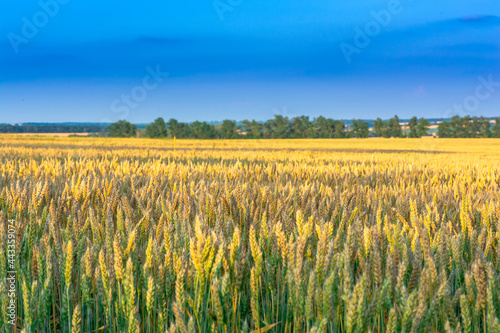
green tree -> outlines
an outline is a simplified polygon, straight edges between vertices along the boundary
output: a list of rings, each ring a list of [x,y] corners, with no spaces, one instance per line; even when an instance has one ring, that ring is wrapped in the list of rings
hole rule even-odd
[[[411,118],[408,124],[409,130],[408,137],[412,138],[416,138],[418,137],[418,133],[417,128],[419,122],[416,116],[415,116]]]
[[[325,118],[326,117],[320,116],[313,120],[313,126],[315,130],[315,135],[314,133],[313,137],[318,138],[330,138],[334,137],[335,129],[335,124],[334,120]]]
[[[386,126],[387,124],[381,118],[377,118],[377,119],[373,121],[373,128],[376,136],[378,137],[382,137],[384,133],[384,128],[388,126]]]
[[[180,133],[180,129],[179,122],[175,119],[171,118],[167,123],[168,133],[169,133],[171,137],[181,137]]]
[[[446,121],[442,121],[442,122],[438,124],[438,137],[441,138],[448,138],[452,136],[452,133],[451,122]]]
[[[135,137],[137,132],[137,127],[133,124],[125,120],[120,120],[120,121],[113,123],[107,127],[108,134],[112,137]]]
[[[490,121],[489,119],[482,116],[478,119],[478,127],[479,127],[478,131],[479,136],[483,138],[490,138],[492,135],[490,123]]]
[[[346,136],[345,129],[345,122],[342,120],[337,120],[339,121],[335,121],[334,130],[334,137],[337,138],[343,138]]]
[[[477,117],[474,117],[470,118],[469,116],[469,120],[467,124],[466,122],[467,130],[467,137],[470,138],[474,138],[478,137],[478,134],[480,129],[479,120]]]
[[[287,138],[289,135],[291,127],[291,123],[287,116],[285,117],[281,115],[275,115],[274,119],[272,119],[270,123],[271,125],[272,137],[275,138]]]
[[[216,132],[215,126],[206,122],[194,121],[196,122],[191,123],[190,126],[190,133],[191,133],[190,137],[197,139],[212,139],[217,137],[218,135],[217,130]]]
[[[294,117],[292,120],[291,133],[291,137],[298,138],[306,138],[308,137],[310,132],[311,124],[309,120],[309,117],[305,116],[301,116],[299,117]]]
[[[203,135],[205,139],[211,139],[216,138],[218,137],[218,133],[215,127],[215,125],[211,124],[206,123],[208,122],[203,122],[202,125],[203,131]]]
[[[175,119],[172,118],[166,123],[169,136],[173,138],[173,137],[180,138],[190,138],[191,136],[191,126],[185,123],[179,122]]]
[[[492,137],[496,138],[500,138],[500,117],[496,117],[498,118],[495,118],[495,123],[492,127],[491,129],[492,133]]]
[[[271,119],[268,120],[262,124],[262,137],[267,139],[268,138],[272,138],[273,131],[274,125],[274,121]]]
[[[254,120],[250,121],[248,120],[244,120],[241,122],[240,129],[241,131],[246,133],[245,137],[248,138],[252,138],[257,139],[262,137],[262,132],[263,124],[259,122]]]
[[[251,125],[251,133],[253,138],[262,138],[263,124],[254,120],[252,120]]]
[[[163,138],[167,136],[167,129],[166,124],[163,118],[159,117],[152,123],[146,126],[145,133],[146,131],[146,136],[150,138]]]
[[[350,137],[356,138],[359,131],[358,121],[356,119],[352,119],[350,123],[350,127],[349,136]]]
[[[202,139],[203,137],[203,131],[202,124],[200,121],[196,121],[190,124],[191,132],[191,137],[197,139]]]
[[[359,120],[353,119],[351,122],[351,137],[360,138],[367,138],[369,134],[369,124],[363,120]]]
[[[240,128],[241,134],[244,135],[245,138],[253,138],[252,133],[252,123],[248,120],[243,120],[241,123]]]
[[[428,131],[430,126],[430,122],[426,119],[422,117],[418,120],[417,129],[417,137],[421,137],[426,136],[428,135]]]
[[[461,137],[465,137],[464,129],[463,127],[463,123],[461,119],[458,115],[456,115],[451,118],[449,126],[449,130],[450,132],[449,137],[457,138]]]
[[[399,123],[399,119],[397,115],[394,116],[394,117],[389,120],[389,125],[391,136],[397,138],[402,137],[403,135],[402,131],[401,126]]]
[[[233,139],[238,138],[237,126],[236,121],[232,120],[225,120],[222,122],[221,129],[221,137],[224,139]]]
[[[191,138],[192,136],[192,132],[191,127],[190,125],[186,123],[181,122],[178,124],[179,136],[177,137],[182,138]]]

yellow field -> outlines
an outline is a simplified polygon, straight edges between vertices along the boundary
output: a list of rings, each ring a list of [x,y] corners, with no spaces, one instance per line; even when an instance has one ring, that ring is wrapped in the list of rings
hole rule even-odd
[[[26,331],[199,332],[265,332],[432,332],[500,332],[500,139],[432,139],[248,140],[220,141],[170,140],[130,139],[27,137],[0,136],[0,241],[5,250],[0,252],[0,332],[10,330],[10,271],[15,271],[15,324]]]

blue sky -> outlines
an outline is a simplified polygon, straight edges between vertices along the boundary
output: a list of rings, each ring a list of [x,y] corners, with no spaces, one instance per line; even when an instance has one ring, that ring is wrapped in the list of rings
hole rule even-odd
[[[149,122],[159,116],[183,121],[237,119],[265,120],[278,113],[290,117],[302,115],[316,116],[321,115],[337,119],[389,117],[395,114],[406,119],[414,115],[428,117],[448,117],[454,114],[500,116],[500,54],[500,3],[496,0],[456,1],[445,0],[357,1],[303,1],[193,0],[185,2],[112,0],[104,2],[73,0],[52,0],[30,1],[4,0],[0,5],[0,122],[106,122],[126,119],[132,122]],[[479,85],[484,97],[475,97]]]

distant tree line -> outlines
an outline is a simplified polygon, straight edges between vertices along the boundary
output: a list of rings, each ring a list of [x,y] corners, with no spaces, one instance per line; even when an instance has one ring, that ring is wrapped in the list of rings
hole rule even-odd
[[[418,138],[429,135],[430,122],[423,118],[412,117],[408,123],[401,124],[400,120],[397,115],[385,121],[379,118],[373,121],[371,129],[369,122],[358,119],[352,119],[348,125],[342,120],[336,120],[320,116],[311,120],[308,116],[294,117],[290,119],[281,115],[275,115],[275,117],[264,122],[245,120],[238,123],[233,120],[224,120],[220,125],[197,121],[190,123],[179,122],[175,119],[171,119],[166,123],[163,118],[158,118],[146,127],[143,136],[151,138],[163,138],[168,137],[202,139],[230,139],[247,138],[252,139],[267,138],[271,139],[290,138],[365,138],[369,137],[398,138]],[[496,124],[491,127],[488,119],[483,117],[453,117],[451,121],[444,121],[438,125],[438,137],[500,137],[500,118],[496,118]],[[124,120],[110,125],[107,129],[110,136],[117,137],[137,137],[138,130],[136,126]]]
[[[301,116],[290,118],[280,115],[275,115],[273,119],[262,122],[254,120],[246,120],[239,122],[232,120],[225,120],[217,125],[210,123],[197,121],[190,123],[184,123],[171,118],[167,123],[162,118],[158,118],[142,131],[135,125],[123,119],[108,126],[89,124],[40,124],[36,123],[12,125],[8,124],[0,124],[0,133],[94,133],[116,137],[130,137],[143,136],[153,138],[175,137],[179,138],[212,139],[220,138],[227,139],[247,138],[251,139],[268,138],[357,138],[375,137],[416,138],[428,135],[430,123],[427,119],[414,117],[407,123],[402,124],[397,115],[388,120],[377,119],[369,122],[364,120],[354,119],[346,124],[343,120],[335,120],[321,116],[311,119],[307,116]],[[437,128],[437,135],[442,138],[500,138],[500,117],[495,118],[495,123],[491,124],[489,119],[484,117],[454,116],[450,120],[439,122]]]
[[[380,137],[388,138],[393,137],[400,137],[419,138],[428,134],[430,123],[427,119],[414,117],[411,118],[407,125],[407,130],[403,131],[403,129],[400,123],[398,116],[395,116],[388,121],[384,121],[378,117],[373,123],[373,129],[375,136]]]
[[[131,137],[136,137],[137,131],[137,127],[133,124],[125,120],[120,120],[120,121],[113,123],[107,127],[107,130],[110,136],[115,137],[124,137],[122,138]]]
[[[0,133],[104,133],[107,127],[95,125],[87,125],[65,124],[18,124],[14,125],[10,124],[0,124]]]
[[[438,136],[442,138],[500,138],[500,117],[496,118],[493,127],[490,123],[490,119],[482,117],[473,117],[467,116],[461,117],[457,116],[453,116],[450,121],[443,121],[438,126]]]
[[[290,119],[281,115],[277,115],[272,119],[262,122],[246,120],[239,123],[233,120],[224,120],[219,126],[205,122],[196,121],[191,123],[183,123],[171,118],[167,123],[161,117],[145,127],[144,136],[152,138],[173,137],[179,138],[212,139],[218,138],[229,139],[247,138],[251,139],[266,138],[272,139],[287,138],[365,138],[370,135],[369,122],[353,119],[348,127],[343,120],[335,120],[321,116],[311,120],[308,116],[295,117]],[[132,137],[136,135],[137,129],[134,125],[124,121],[120,121],[111,125],[107,128],[110,136],[117,137]]]
[[[325,118],[321,116],[313,119],[312,121],[306,116],[295,117],[291,119],[277,114],[273,119],[263,122],[245,120],[239,123],[233,120],[224,120],[220,125],[216,125],[205,122],[196,121],[191,123],[183,123],[171,118],[167,123],[161,117],[145,127],[144,136],[152,138],[172,137],[181,138],[208,139],[220,138],[225,139],[250,138],[335,138],[358,137],[368,137],[369,133],[368,122],[360,120],[353,120],[352,125],[352,129],[348,129],[344,121]],[[119,137],[123,137],[126,132],[128,137],[136,134],[124,131],[125,127],[131,128],[131,125],[125,125],[125,120],[120,122],[113,124],[108,127],[108,132],[110,136]]]

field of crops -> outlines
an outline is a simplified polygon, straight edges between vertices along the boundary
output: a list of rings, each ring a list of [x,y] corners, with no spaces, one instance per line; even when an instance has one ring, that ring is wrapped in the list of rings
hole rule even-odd
[[[369,332],[500,332],[500,139],[398,139],[182,141],[135,139],[65,138],[0,136],[0,332],[11,332],[12,324],[26,332],[227,332]]]

